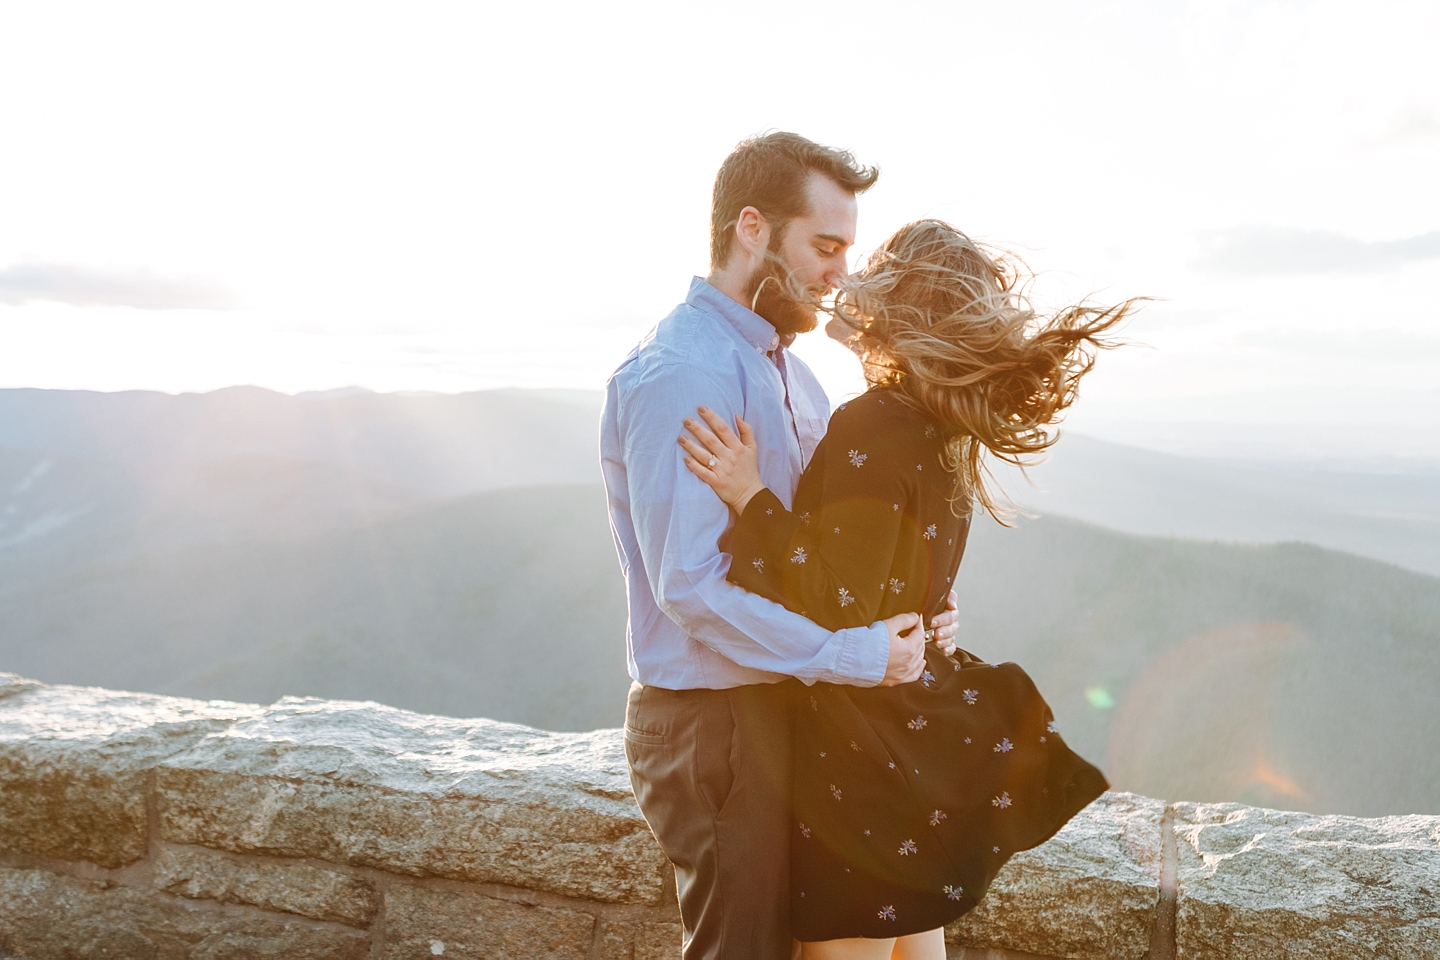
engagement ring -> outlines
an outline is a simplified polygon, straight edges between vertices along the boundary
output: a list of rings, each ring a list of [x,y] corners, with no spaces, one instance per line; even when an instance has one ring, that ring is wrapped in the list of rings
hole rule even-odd
[[[711,456],[708,461],[707,466],[713,469],[716,465],[718,461],[716,457]]]

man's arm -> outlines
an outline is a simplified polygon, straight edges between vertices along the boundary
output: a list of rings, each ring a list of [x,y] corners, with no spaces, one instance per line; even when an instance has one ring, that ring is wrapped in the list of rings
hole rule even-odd
[[[741,666],[802,678],[868,686],[882,681],[890,654],[890,633],[883,624],[854,627],[833,633],[765,598],[746,591],[726,580],[731,557],[719,549],[730,524],[730,510],[706,485],[688,472],[677,438],[683,421],[703,403],[729,419],[744,411],[739,386],[720,383],[693,368],[673,367],[635,387],[621,401],[619,416],[629,490],[631,516],[657,606],[693,637]],[[766,458],[784,455],[761,449],[761,476],[776,477],[786,468]]]

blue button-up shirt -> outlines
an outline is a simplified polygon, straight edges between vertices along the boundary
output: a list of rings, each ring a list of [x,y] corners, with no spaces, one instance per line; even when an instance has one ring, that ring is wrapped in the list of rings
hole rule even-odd
[[[676,440],[702,403],[732,424],[737,413],[753,426],[759,448],[759,469],[763,480],[788,508],[802,470],[827,428],[829,401],[811,371],[791,353],[778,354],[785,373],[768,354],[783,348],[771,324],[696,277],[686,299],[637,346],[609,379],[601,418],[600,449],[611,524],[627,586],[629,613],[627,644],[630,675],[641,683],[670,689],[723,688],[795,678],[870,686],[883,679],[889,648],[888,632],[882,624],[831,632],[765,598],[747,592],[725,580],[732,559],[725,550],[732,521],[728,507],[684,466],[684,452]]]

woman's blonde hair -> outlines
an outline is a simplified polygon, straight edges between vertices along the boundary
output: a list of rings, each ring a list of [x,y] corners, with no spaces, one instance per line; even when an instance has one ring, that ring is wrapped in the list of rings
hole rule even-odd
[[[869,257],[863,269],[843,282],[831,313],[851,331],[849,342],[858,350],[870,384],[891,386],[938,425],[945,440],[944,466],[957,477],[956,504],[967,513],[975,502],[1004,524],[1014,511],[996,500],[983,452],[1023,469],[1059,438],[1054,428],[1076,397],[1079,380],[1093,368],[1098,351],[1120,345],[1106,337],[1144,297],[1105,307],[1082,302],[1042,316],[1026,296],[1030,275],[1015,255],[981,245],[940,220],[921,220],[903,226]]]

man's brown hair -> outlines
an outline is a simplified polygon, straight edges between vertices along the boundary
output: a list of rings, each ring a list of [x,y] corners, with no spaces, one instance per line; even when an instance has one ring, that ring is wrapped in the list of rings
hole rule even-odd
[[[849,151],[822,146],[794,132],[772,132],[742,141],[723,162],[715,180],[712,203],[711,248],[712,269],[723,268],[728,260],[734,241],[734,228],[743,209],[753,205],[772,226],[772,245],[777,243],[789,221],[808,212],[807,182],[812,171],[821,173],[852,194],[862,193],[874,184],[879,174],[878,168],[861,166]]]

